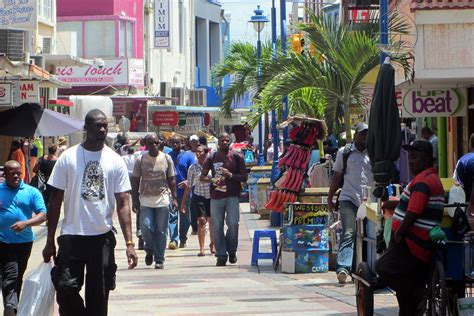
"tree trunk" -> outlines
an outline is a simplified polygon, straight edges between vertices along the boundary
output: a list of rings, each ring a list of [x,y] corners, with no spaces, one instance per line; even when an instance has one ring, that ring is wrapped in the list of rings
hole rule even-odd
[[[351,120],[349,106],[344,105],[345,109],[344,114],[344,120],[346,136],[346,142],[349,143],[353,141],[352,139]]]

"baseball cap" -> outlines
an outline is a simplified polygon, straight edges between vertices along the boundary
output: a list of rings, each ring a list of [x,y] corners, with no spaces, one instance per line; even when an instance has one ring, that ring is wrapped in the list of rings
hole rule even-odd
[[[415,139],[415,140],[410,143],[411,144],[406,144],[402,146],[405,150],[409,151],[413,151],[424,152],[428,154],[433,154],[433,148],[432,144],[428,141],[423,139]]]
[[[358,123],[355,127],[354,129],[356,133],[366,130],[368,130],[368,125],[365,123]]]
[[[196,135],[192,135],[191,137],[190,135],[189,141],[198,141],[199,143],[199,137]]]

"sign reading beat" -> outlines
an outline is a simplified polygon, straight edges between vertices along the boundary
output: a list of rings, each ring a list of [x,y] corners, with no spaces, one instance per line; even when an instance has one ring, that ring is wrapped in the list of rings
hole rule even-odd
[[[466,115],[466,98],[464,89],[451,88],[446,89],[411,89],[402,92],[402,104],[403,108],[402,113],[402,117],[439,117],[462,116]]]

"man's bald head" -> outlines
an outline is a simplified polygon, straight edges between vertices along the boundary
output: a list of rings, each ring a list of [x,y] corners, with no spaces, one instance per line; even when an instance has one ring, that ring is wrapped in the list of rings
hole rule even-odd
[[[88,112],[85,117],[85,126],[93,124],[97,117],[102,116],[106,118],[106,114],[102,111],[98,109],[93,109]]]
[[[20,163],[15,160],[10,160],[6,162],[5,162],[4,166],[4,170],[5,172],[10,169],[21,168]]]

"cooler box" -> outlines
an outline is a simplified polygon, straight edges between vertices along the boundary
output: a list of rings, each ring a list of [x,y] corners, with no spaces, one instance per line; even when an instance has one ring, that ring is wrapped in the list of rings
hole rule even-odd
[[[327,250],[329,249],[329,230],[327,226],[323,225],[294,225],[290,226],[283,226],[283,239],[282,244],[283,250],[292,251],[304,251]]]
[[[256,213],[258,209],[258,192],[257,183],[259,179],[264,178],[271,178],[271,166],[256,166],[251,168],[251,170],[248,176],[248,180],[247,182],[249,190],[249,199],[251,213],[252,212]]]
[[[293,252],[287,251],[282,251],[282,273],[321,273],[328,272],[328,256],[329,250],[298,251]]]

